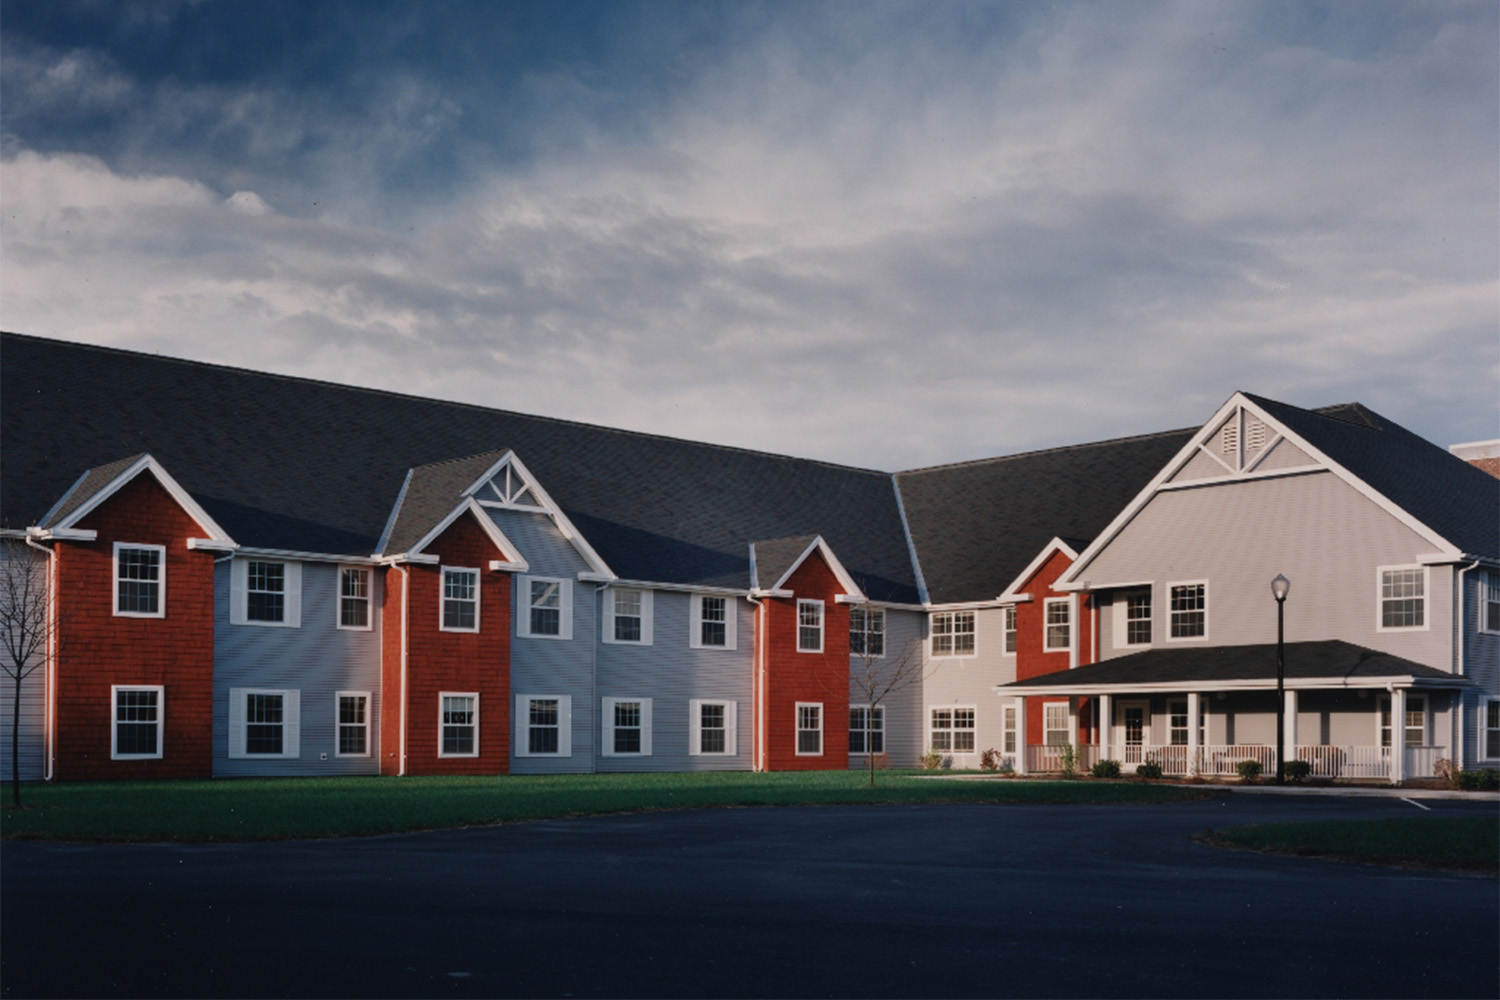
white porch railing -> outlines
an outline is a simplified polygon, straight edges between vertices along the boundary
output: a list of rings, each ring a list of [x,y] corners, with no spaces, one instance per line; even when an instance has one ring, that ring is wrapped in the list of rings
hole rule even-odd
[[[1074,770],[1086,773],[1100,758],[1120,761],[1124,774],[1133,774],[1137,766],[1148,761],[1159,764],[1165,776],[1237,777],[1239,762],[1255,759],[1261,766],[1261,775],[1269,777],[1276,773],[1276,748],[1268,745],[1202,745],[1193,754],[1187,745],[1162,745],[1138,743],[1103,749],[1095,745],[1076,745]],[[1311,766],[1310,777],[1332,779],[1389,779],[1391,775],[1391,748],[1374,746],[1297,745],[1293,759],[1306,760]],[[1448,754],[1444,746],[1404,747],[1404,777],[1411,778],[1434,777],[1436,762]],[[1031,745],[1027,749],[1027,767],[1032,772],[1061,772],[1064,747]]]

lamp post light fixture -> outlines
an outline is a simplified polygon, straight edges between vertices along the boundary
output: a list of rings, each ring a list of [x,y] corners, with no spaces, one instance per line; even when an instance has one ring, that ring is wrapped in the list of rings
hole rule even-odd
[[[1290,582],[1283,574],[1278,574],[1271,583],[1272,592],[1277,604],[1278,631],[1277,646],[1277,751],[1276,785],[1285,784],[1285,744],[1284,739],[1285,709],[1284,686],[1285,681],[1284,638],[1284,603],[1290,589]]]

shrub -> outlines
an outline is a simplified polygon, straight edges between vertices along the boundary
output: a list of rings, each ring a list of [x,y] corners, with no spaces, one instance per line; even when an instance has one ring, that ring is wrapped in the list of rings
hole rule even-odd
[[[1161,766],[1154,761],[1147,761],[1137,766],[1136,770],[1136,774],[1140,777],[1145,779],[1154,780],[1162,778],[1163,774]]]
[[[930,748],[920,756],[921,767],[926,770],[936,770],[941,766],[943,758],[942,754],[934,749]]]
[[[1110,759],[1104,759],[1095,763],[1091,769],[1091,773],[1094,778],[1119,778],[1121,774],[1121,768],[1118,761]]]
[[[999,751],[992,747],[981,752],[980,763],[981,769],[987,771],[999,771],[1003,762],[1003,758]]]
[[[1500,790],[1500,770],[1492,769],[1472,769],[1458,772],[1458,779],[1457,786],[1466,790]]]
[[[1434,764],[1434,776],[1444,781],[1452,788],[1461,788],[1461,782],[1460,771],[1452,760],[1445,758],[1440,758]]]
[[[1284,775],[1287,781],[1296,784],[1302,783],[1311,773],[1311,762],[1299,759],[1286,762],[1284,769]]]
[[[1240,778],[1247,783],[1254,783],[1262,772],[1262,766],[1258,760],[1252,759],[1240,760],[1236,765],[1236,770]]]
[[[1077,769],[1078,753],[1074,745],[1068,744],[1059,747],[1059,761],[1063,777],[1072,777]]]

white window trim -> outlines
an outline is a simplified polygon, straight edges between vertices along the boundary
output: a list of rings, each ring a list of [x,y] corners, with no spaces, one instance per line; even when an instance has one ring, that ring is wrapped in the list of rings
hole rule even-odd
[[[335,624],[338,629],[354,631],[372,631],[374,623],[374,573],[369,567],[341,565],[337,567],[335,577],[336,598],[335,603]],[[366,624],[362,626],[343,624],[343,603],[345,599],[342,588],[345,572],[359,572],[364,574],[365,584]]]
[[[866,658],[873,659],[884,659],[885,655],[888,618],[884,608],[876,608],[866,605],[850,606],[850,651],[851,659],[861,660]],[[865,619],[865,626],[861,635],[866,652],[855,652],[853,648],[853,637],[855,631],[852,625],[855,611],[861,611]],[[878,634],[881,638],[882,650],[878,653],[867,653],[870,634]],[[880,615],[881,630],[872,633],[869,624],[872,615]]]
[[[229,709],[228,756],[232,759],[297,759],[300,755],[300,689],[230,688]],[[279,695],[283,697],[283,750],[281,754],[248,753],[245,748],[246,740],[246,701],[248,695]]]
[[[606,697],[602,699],[601,714],[601,754],[607,757],[648,757],[652,755],[652,745],[653,715],[652,698],[636,697]],[[641,750],[634,752],[615,751],[614,746],[614,737],[615,733],[614,714],[616,704],[621,703],[639,703],[640,709]]]
[[[604,603],[604,620],[601,638],[603,643],[636,646],[650,646],[654,644],[654,592],[649,589],[629,587],[610,588],[605,592],[607,597]],[[615,637],[615,621],[617,617],[615,599],[621,591],[630,591],[640,594],[640,640],[624,640]]]
[[[795,648],[798,653],[813,654],[820,654],[824,651],[826,623],[826,609],[822,600],[816,599],[798,599],[796,603],[797,607],[797,631]],[[813,628],[802,623],[802,609],[806,607],[817,607],[818,619],[817,630],[818,644],[816,649],[804,648],[802,642],[802,628]]]
[[[112,575],[112,605],[113,615],[117,617],[148,618],[164,618],[166,614],[166,583],[167,571],[165,546],[155,544],[120,542],[115,542],[113,546]],[[158,553],[157,603],[159,609],[155,612],[143,612],[121,611],[119,606],[120,564],[120,553],[122,549],[141,550],[150,550]]]
[[[439,691],[437,702],[437,757],[445,759],[472,759],[480,756],[480,697],[478,692],[470,691]],[[473,751],[466,753],[449,753],[444,751],[444,730],[443,712],[444,698],[473,698],[474,713],[471,725],[473,732]]]
[[[1019,625],[1018,605],[1014,604],[1001,606],[1001,641],[1000,645],[1002,657],[1014,659],[1018,655],[1019,645]],[[1015,645],[1015,649],[1007,650],[1006,645]]]
[[[111,759],[120,761],[162,759],[163,755],[165,722],[164,685],[111,685],[110,708],[111,718],[110,741]],[[156,696],[156,749],[154,753],[138,754],[121,754],[117,752],[118,744],[119,707],[118,698],[120,692],[133,692],[136,691],[154,692]]]
[[[689,647],[693,649],[727,650],[732,651],[736,649],[737,633],[736,626],[738,602],[736,598],[726,594],[712,594],[692,593],[690,597],[690,618]],[[706,598],[722,599],[725,604],[725,643],[721,645],[707,645],[702,643],[701,638],[703,621],[702,614],[702,601]]]
[[[441,565],[438,573],[439,583],[438,623],[440,632],[477,633],[481,630],[481,600],[483,577],[481,570],[476,567],[470,567]],[[447,590],[446,583],[449,573],[465,573],[472,574],[474,583],[474,596],[472,600],[474,607],[474,626],[469,628],[451,627],[445,624],[446,616]]]
[[[882,749],[874,752],[878,755],[885,753],[884,746],[885,731],[884,726],[885,706],[866,703],[850,703],[851,716],[854,711],[862,710],[873,713],[874,717],[880,720],[880,725],[870,731],[869,735],[880,734],[882,741]],[[859,757],[868,757],[871,752],[867,746],[866,749],[861,751],[849,750],[850,756]],[[867,732],[863,729],[856,730],[853,725],[852,717],[850,723],[851,738],[855,730],[863,735]]]
[[[1380,747],[1385,746],[1391,749],[1404,746],[1406,728],[1404,716],[1400,725],[1396,724],[1391,695],[1383,694],[1379,698],[1375,715],[1375,746]],[[1431,700],[1423,693],[1406,689],[1405,700],[1406,711],[1411,711],[1413,701],[1421,701],[1423,716],[1423,736],[1421,745],[1426,747],[1433,734],[1433,712]],[[1390,716],[1390,744],[1383,743],[1386,726],[1382,725],[1382,715]],[[1396,734],[1400,733],[1401,741],[1397,743]]]
[[[971,609],[953,611],[931,612],[928,621],[928,653],[930,657],[939,657],[953,659],[967,659],[977,657],[979,652],[978,633],[978,612]],[[935,626],[938,617],[949,616],[956,621],[957,615],[969,614],[973,621],[973,631],[961,633],[952,630],[948,633],[951,638],[960,634],[969,635],[973,640],[973,647],[971,651],[962,653],[953,651],[941,653],[935,651],[937,634]]]
[[[1377,566],[1375,574],[1375,621],[1376,631],[1381,633],[1422,632],[1430,630],[1432,619],[1432,591],[1430,577],[1430,567],[1414,564]],[[1423,624],[1419,626],[1399,626],[1387,627],[1383,625],[1384,617],[1383,577],[1386,571],[1422,569],[1423,597]]]
[[[1165,629],[1164,640],[1169,643],[1207,642],[1211,634],[1210,611],[1211,607],[1209,581],[1205,579],[1168,581],[1165,585]],[[1177,587],[1203,586],[1203,607],[1202,611],[1204,626],[1203,634],[1194,636],[1172,636],[1172,589]]]
[[[810,702],[796,702],[794,720],[794,746],[795,756],[802,757],[824,757],[826,720],[825,716],[824,703]],[[816,730],[804,729],[801,724],[802,720],[802,712],[803,708],[816,708],[818,712],[818,726]],[[815,731],[818,735],[818,750],[814,752],[801,750],[801,733]]]
[[[1043,601],[1043,652],[1049,653],[1062,652],[1069,652],[1072,648],[1074,626],[1072,608],[1072,599],[1068,597],[1062,598],[1048,598]],[[1052,645],[1050,641],[1050,629],[1052,624],[1049,620],[1050,609],[1056,605],[1064,605],[1068,612],[1066,625],[1068,637],[1068,642],[1061,646]]]
[[[977,704],[956,705],[928,705],[927,710],[927,746],[935,749],[933,737],[934,732],[945,732],[949,734],[949,749],[936,751],[942,754],[971,756],[979,753],[978,740],[978,719]],[[951,713],[951,722],[956,723],[957,712],[971,712],[975,723],[974,727],[960,727],[952,725],[945,729],[940,729],[934,726],[933,712],[944,711]],[[966,750],[959,750],[952,748],[955,741],[954,736],[961,731],[974,734],[974,748]]]
[[[1112,629],[1113,649],[1120,650],[1139,651],[1149,649],[1154,645],[1157,602],[1154,589],[1150,587],[1129,587],[1116,592],[1111,604],[1112,614]],[[1132,594],[1137,594],[1145,590],[1149,595],[1150,608],[1151,614],[1145,621],[1149,622],[1151,639],[1143,643],[1129,643],[1129,601]]]
[[[1491,576],[1500,577],[1500,570],[1487,570],[1477,577],[1477,614],[1476,619],[1477,629],[1481,634],[1500,635],[1500,627],[1494,628],[1488,628],[1488,581]],[[1496,625],[1500,625],[1500,621],[1497,621]]]
[[[515,756],[542,759],[571,758],[571,731],[572,727],[571,696],[562,694],[528,693],[515,696],[514,728],[516,741]],[[534,700],[556,700],[558,704],[558,750],[552,753],[532,752],[529,748],[530,718],[530,703]]]
[[[1002,754],[1017,754],[1017,719],[1018,705],[1010,704],[1002,707],[1002,733],[1001,750]]]
[[[1052,702],[1043,702],[1041,736],[1044,745],[1060,745],[1050,743],[1047,738],[1049,733],[1061,731],[1066,734],[1065,744],[1071,744],[1075,742],[1073,730],[1073,719],[1067,702]],[[1063,727],[1048,726],[1049,715],[1053,714],[1060,708],[1063,721]]]
[[[231,624],[276,628],[300,628],[302,562],[268,558],[248,557],[231,560]],[[249,619],[247,610],[248,590],[248,566],[250,562],[275,563],[284,566],[283,621],[275,622]]]
[[[1500,756],[1491,756],[1487,754],[1488,734],[1490,730],[1488,723],[1488,709],[1491,704],[1500,705],[1500,698],[1494,697],[1487,697],[1480,702],[1477,728],[1478,738],[1477,755],[1480,760],[1500,760]]]
[[[349,758],[368,757],[372,756],[371,721],[373,700],[369,691],[337,691],[334,700],[334,745],[335,757]],[[345,697],[359,697],[364,699],[365,719],[363,726],[365,733],[365,752],[347,753],[340,750],[341,742],[341,732],[344,725],[341,716],[341,703]]]
[[[690,713],[689,727],[690,731],[689,756],[729,757],[737,755],[737,702],[730,699],[709,699],[693,699],[689,701]],[[701,746],[701,712],[702,706],[719,705],[724,707],[725,750],[721,751],[702,751]]]
[[[516,601],[517,606],[516,623],[516,636],[524,638],[567,641],[573,638],[572,581],[568,579],[533,575],[517,576]],[[559,634],[532,634],[531,629],[531,585],[533,581],[559,584]]]

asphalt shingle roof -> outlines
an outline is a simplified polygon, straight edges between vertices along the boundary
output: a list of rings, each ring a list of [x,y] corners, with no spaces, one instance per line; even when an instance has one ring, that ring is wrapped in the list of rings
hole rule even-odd
[[[1153,649],[1001,686],[1006,687],[1126,686],[1258,680],[1274,682],[1276,674],[1276,643],[1252,645]],[[1396,656],[1338,640],[1286,643],[1285,647],[1285,677],[1289,679],[1336,678],[1351,681],[1410,676],[1453,680],[1455,675]]]
[[[758,541],[754,543],[757,585],[764,589],[771,589],[791,567],[795,561],[813,542],[815,535],[803,535],[787,538]]]
[[[503,457],[504,450],[496,450],[473,456],[420,466],[412,470],[382,555],[405,553],[454,510],[460,501],[461,493]]]

